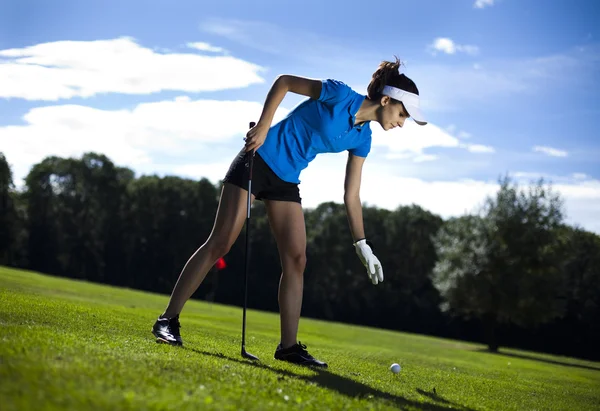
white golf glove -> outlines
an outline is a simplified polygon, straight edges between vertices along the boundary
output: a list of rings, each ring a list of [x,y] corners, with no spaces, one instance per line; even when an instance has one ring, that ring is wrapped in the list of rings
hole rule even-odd
[[[359,258],[367,270],[367,273],[373,284],[377,285],[379,282],[383,282],[383,269],[381,264],[377,257],[373,253],[372,249],[367,243],[366,239],[361,239],[353,244],[355,248],[357,254]]]

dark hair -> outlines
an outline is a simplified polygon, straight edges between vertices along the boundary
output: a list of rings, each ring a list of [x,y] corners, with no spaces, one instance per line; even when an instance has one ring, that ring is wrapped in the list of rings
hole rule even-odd
[[[386,85],[393,86],[418,95],[419,93],[418,89],[414,82],[404,74],[399,73],[399,68],[401,63],[397,57],[395,57],[395,62],[385,61],[381,62],[377,70],[373,73],[371,81],[367,89],[368,98],[372,100],[379,99],[382,95],[383,87]]]

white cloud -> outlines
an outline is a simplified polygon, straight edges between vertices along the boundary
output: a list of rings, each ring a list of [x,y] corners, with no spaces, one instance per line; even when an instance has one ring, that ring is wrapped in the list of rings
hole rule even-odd
[[[560,175],[538,172],[515,172],[511,175],[520,182],[523,183],[533,182],[543,178],[544,180],[553,184],[568,185],[574,183],[581,183],[584,185],[596,181],[594,178],[583,173],[572,173],[568,175]]]
[[[521,184],[531,183],[543,178],[545,182],[551,183],[553,190],[559,193],[565,202],[566,221],[571,224],[581,225],[586,229],[600,234],[600,180],[591,177],[583,173],[573,173],[569,175],[555,175],[546,173],[526,172],[516,172],[511,175]]]
[[[437,54],[437,52],[443,52],[447,54],[455,54],[460,52],[472,55],[479,53],[479,48],[477,46],[469,45],[462,45],[456,44],[453,40],[449,38],[439,37],[434,40],[428,47],[428,48],[433,55]]]
[[[165,174],[173,174],[189,178],[206,178],[215,183],[223,179],[225,173],[229,168],[234,157],[230,157],[223,161],[211,163],[191,164],[186,164],[180,165],[176,164],[163,166]]]
[[[401,205],[417,204],[430,211],[446,218],[476,211],[487,196],[494,196],[499,187],[496,181],[469,179],[446,181],[437,179],[431,181],[399,175],[392,165],[382,163],[368,158],[363,169],[363,177],[361,185],[361,199],[363,203],[388,209],[394,209]],[[583,180],[569,176],[559,177],[544,175],[553,182],[552,188],[560,194],[565,201],[566,221],[570,224],[580,225],[589,230],[600,234],[600,180],[588,178]],[[325,201],[343,202],[343,186],[346,155],[341,153],[336,155],[328,154],[318,156],[302,174],[300,188],[304,207],[314,207]],[[536,179],[523,178],[535,175],[525,173],[512,173],[522,187]],[[534,174],[541,176],[545,174]]]
[[[568,152],[563,150],[560,150],[555,148],[544,146],[537,146],[533,147],[533,151],[540,152],[550,156],[557,157],[564,157],[568,156]]]
[[[476,212],[487,196],[494,196],[499,187],[496,181],[469,179],[463,179],[451,181],[437,180],[428,181],[418,178],[399,175],[392,165],[380,163],[369,157],[363,169],[363,177],[361,185],[361,200],[368,205],[389,209],[394,209],[402,205],[416,204],[446,219],[450,217]],[[600,180],[580,176],[550,176],[539,173],[512,173],[522,188],[542,175],[553,182],[552,187],[565,201],[566,223],[582,226],[586,229],[600,234]],[[300,193],[304,208],[313,208],[327,200],[342,203],[346,153],[319,155],[301,175]],[[215,183],[222,178],[223,170],[229,166],[229,162],[211,164],[174,166],[163,171],[193,178],[207,177]]]
[[[496,0],[476,0],[474,4],[474,8],[477,8],[482,9],[488,6],[493,6],[495,1]]]
[[[104,110],[78,105],[63,105],[34,108],[23,117],[25,125],[0,127],[0,146],[13,168],[15,184],[20,185],[32,165],[51,155],[64,156],[79,156],[85,152],[95,151],[106,155],[116,163],[142,170],[152,169],[157,163],[156,158],[173,156],[180,161],[192,160],[197,163],[207,164],[215,162],[214,146],[232,145],[234,151],[225,150],[224,155],[231,155],[242,147],[245,133],[249,122],[258,118],[263,106],[257,102],[200,100],[194,101],[184,96],[172,100],[141,104],[130,110]],[[288,112],[284,109],[279,109],[274,117],[276,121]],[[212,149],[207,149],[210,142]]]
[[[494,153],[495,151],[494,147],[477,144],[468,144],[464,145],[460,145],[466,148],[469,152],[476,153]]]
[[[211,45],[211,44],[204,42],[190,42],[192,43],[187,43],[187,46],[201,51],[214,52],[218,53],[226,51],[226,50],[220,47],[216,47]]]
[[[134,166],[141,170],[158,166],[157,159],[164,156],[178,158],[176,172],[197,175],[214,164],[218,155],[208,152],[206,146],[240,147],[249,121],[255,120],[261,115],[262,103],[245,101],[193,100],[187,96],[179,96],[169,100],[140,104],[131,109],[105,110],[74,104],[39,107],[29,110],[23,117],[24,125],[11,125],[0,127],[0,145],[14,167],[16,181],[24,177],[32,165],[49,155],[66,156],[78,156],[87,151],[94,151],[105,154],[114,161],[127,166]],[[478,145],[463,144],[455,137],[433,124],[421,127],[409,119],[402,128],[386,132],[376,123],[371,124],[373,131],[373,151],[388,160],[402,158],[411,160],[415,163],[431,162],[438,159],[437,155],[425,151],[430,148],[457,148],[479,153]],[[274,120],[275,122],[289,112],[281,106]],[[236,149],[224,149],[220,154],[229,156],[234,154]],[[227,169],[220,165],[216,166],[222,171]],[[194,162],[187,165],[188,158]]]
[[[430,123],[425,126],[419,126],[414,121],[409,120],[405,122],[403,127],[385,131],[376,123],[371,122],[371,127],[373,134],[372,148],[376,148],[381,147],[386,148],[387,158],[413,158],[414,161],[432,161],[436,156],[424,156],[424,149],[435,147],[441,147],[452,148],[460,146],[459,140],[433,124]]]
[[[117,164],[147,174],[178,175],[191,178],[205,177],[215,183],[223,177],[233,157],[242,146],[248,122],[259,117],[262,105],[256,102],[195,100],[182,96],[172,100],[141,104],[130,110],[103,110],[77,105],[60,105],[32,109],[23,118],[25,124],[0,127],[0,144],[13,170],[16,185],[20,185],[32,165],[49,155],[68,156],[80,156],[83,152],[95,151],[106,155]],[[473,211],[480,205],[486,195],[493,195],[497,189],[497,182],[468,179],[445,181],[438,179],[426,181],[418,177],[409,177],[399,174],[401,165],[392,161],[380,161],[376,155],[370,157],[365,165],[361,196],[364,203],[390,209],[402,205],[417,204],[445,218]],[[408,120],[403,128],[385,132],[374,125],[374,151],[411,159],[425,168],[430,167],[424,163],[436,160],[436,155],[424,152],[427,148],[444,147],[488,152],[477,145],[466,145],[433,124],[421,127]],[[346,153],[320,155],[301,176],[301,194],[305,207],[313,207],[325,201],[342,201]],[[583,225],[587,229],[600,232],[600,182],[580,173],[556,179],[555,187],[565,198],[569,222]],[[276,115],[275,122],[288,112],[282,108]],[[521,173],[516,176],[524,180],[534,175]],[[239,114],[231,118],[231,111]]]
[[[416,163],[431,161],[438,159],[438,156],[434,155],[426,154],[422,154],[424,155],[419,155],[414,158],[413,161]]]
[[[191,53],[171,53],[161,54],[141,46],[128,37],[110,40],[86,41],[59,41],[40,44],[25,48],[0,50],[0,94],[0,98],[20,98],[30,100],[54,100],[76,97],[89,97],[104,93],[146,94],[168,90],[199,92],[246,87],[252,84],[265,82],[259,74],[263,69],[256,65],[231,56],[217,55],[210,56]]]
[[[411,159],[416,163],[437,160],[438,156],[431,154],[425,153],[425,150],[431,148],[460,148],[465,149],[472,153],[492,153],[496,151],[493,147],[479,144],[469,144],[463,143],[456,137],[452,135],[457,129],[453,124],[443,129],[431,123],[425,126],[420,126],[410,120],[405,122],[403,127],[385,131],[376,123],[371,123],[371,128],[373,131],[373,141],[372,146],[374,151],[380,148],[384,148],[385,152],[384,157],[389,160],[398,159]],[[465,139],[465,136],[470,137],[469,133],[462,131],[458,134]]]

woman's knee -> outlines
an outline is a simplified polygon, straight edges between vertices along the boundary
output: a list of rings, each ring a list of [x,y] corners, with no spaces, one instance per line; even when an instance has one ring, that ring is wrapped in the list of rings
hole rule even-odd
[[[284,268],[283,266],[284,271],[292,272],[300,275],[304,272],[306,265],[307,259],[305,250],[298,250],[296,251],[288,252],[284,255],[283,260]]]
[[[227,236],[211,236],[208,240],[206,244],[207,248],[211,253],[214,258],[217,259],[222,257],[229,253],[236,239],[232,239]]]

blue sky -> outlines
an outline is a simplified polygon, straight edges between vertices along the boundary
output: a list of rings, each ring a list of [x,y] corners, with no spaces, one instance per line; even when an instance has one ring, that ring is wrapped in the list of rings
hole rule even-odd
[[[76,155],[89,150],[103,151],[117,163],[143,173],[172,174],[218,181],[240,146],[247,122],[257,117],[271,82],[281,73],[343,80],[362,94],[379,62],[397,55],[404,62],[403,71],[417,83],[430,125],[420,129],[409,123],[403,130],[374,131],[374,148],[365,166],[362,202],[389,208],[414,202],[445,217],[471,210],[496,189],[496,179],[506,172],[527,182],[539,175],[551,180],[565,198],[569,221],[600,233],[600,144],[596,119],[600,113],[600,13],[595,1],[489,0],[342,2],[221,1],[215,2],[179,1],[27,1],[0,1],[0,147],[13,167],[17,184],[31,166],[47,155]],[[307,207],[323,201],[341,201],[345,154],[320,156],[301,177],[301,194]],[[279,116],[292,108],[302,97],[287,96]],[[319,187],[325,175],[332,180]]]

